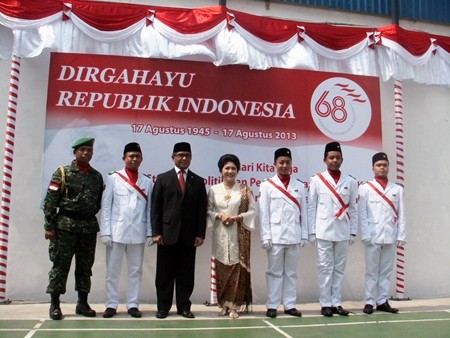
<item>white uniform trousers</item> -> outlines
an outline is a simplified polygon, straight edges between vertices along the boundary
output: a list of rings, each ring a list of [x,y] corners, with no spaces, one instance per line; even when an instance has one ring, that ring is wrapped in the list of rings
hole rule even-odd
[[[105,285],[106,289],[106,307],[117,309],[119,302],[119,283],[124,253],[126,256],[126,260],[128,269],[127,276],[127,309],[134,307],[139,307],[139,296],[142,279],[142,269],[144,254],[145,243],[139,244],[125,244],[113,242],[111,247],[106,247],[106,281]]]
[[[267,250],[268,258],[268,269],[266,273],[266,280],[268,293],[268,297],[266,305],[268,309],[278,309],[279,304],[283,303],[285,311],[296,307],[297,293],[297,266],[300,253],[300,244],[293,244],[287,245],[277,244],[273,244],[272,248]]]
[[[376,244],[365,246],[366,271],[365,276],[365,304],[369,304],[374,306],[384,304],[388,299],[388,294],[391,282],[391,277],[393,270],[396,251],[396,244]]]
[[[320,292],[320,296],[319,300],[322,307],[328,307],[332,306],[336,307],[341,305],[341,288],[344,276],[344,271],[346,266],[349,244],[349,240],[333,242],[325,240],[317,239],[318,261],[318,275]]]

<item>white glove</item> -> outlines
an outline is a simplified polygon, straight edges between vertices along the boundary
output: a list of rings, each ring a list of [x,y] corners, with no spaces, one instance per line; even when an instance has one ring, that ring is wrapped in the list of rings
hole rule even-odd
[[[272,241],[270,240],[264,240],[262,243],[262,248],[266,250],[268,250],[272,248]]]
[[[349,240],[349,244],[350,246],[354,244],[356,236],[352,235],[351,235]]]
[[[308,241],[314,246],[316,246],[316,236],[315,234],[311,234],[310,236],[309,234],[309,238]]]
[[[300,243],[300,247],[304,247],[306,245],[307,241],[306,239],[302,239]]]
[[[402,247],[404,247],[406,244],[406,242],[404,241],[397,241],[397,246]]]
[[[111,236],[107,235],[106,236],[102,236],[100,237],[101,243],[108,247],[111,247],[112,245],[112,241]]]
[[[147,237],[147,246],[150,247],[154,244],[155,244],[153,241],[152,237]]]
[[[362,240],[362,243],[366,246],[372,245],[371,244],[371,239],[369,238]]]

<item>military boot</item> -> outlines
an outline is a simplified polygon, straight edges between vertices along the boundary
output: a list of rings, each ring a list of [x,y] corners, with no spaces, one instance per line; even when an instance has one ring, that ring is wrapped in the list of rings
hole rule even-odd
[[[61,320],[63,315],[60,307],[60,294],[58,293],[51,293],[51,300],[49,312],[49,317],[53,320]]]
[[[95,310],[91,309],[87,301],[88,293],[86,292],[79,291],[78,294],[78,301],[76,307],[76,314],[79,314],[88,317],[94,317],[97,315],[96,314]]]

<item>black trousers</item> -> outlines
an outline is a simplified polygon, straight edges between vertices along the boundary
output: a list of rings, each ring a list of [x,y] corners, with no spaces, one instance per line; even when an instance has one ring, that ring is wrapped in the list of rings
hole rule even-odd
[[[173,296],[174,288],[176,291],[176,305],[178,313],[185,310],[190,310],[191,306],[190,298],[194,288],[196,248],[193,244],[189,245],[183,244],[179,242],[173,246],[158,245],[157,252],[156,281],[155,279],[157,299],[157,307],[158,311],[169,311],[173,302]]]

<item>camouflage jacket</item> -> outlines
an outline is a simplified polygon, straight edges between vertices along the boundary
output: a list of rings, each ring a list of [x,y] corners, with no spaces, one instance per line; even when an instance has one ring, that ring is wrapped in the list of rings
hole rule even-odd
[[[64,179],[62,179],[62,174],[59,168],[53,173],[44,202],[44,208],[45,221],[44,226],[45,230],[54,230],[58,229],[84,233],[91,233],[100,231],[97,219],[95,215],[100,210],[102,194],[104,186],[102,175],[92,167],[84,174],[78,169],[74,161],[69,165],[64,167]]]

